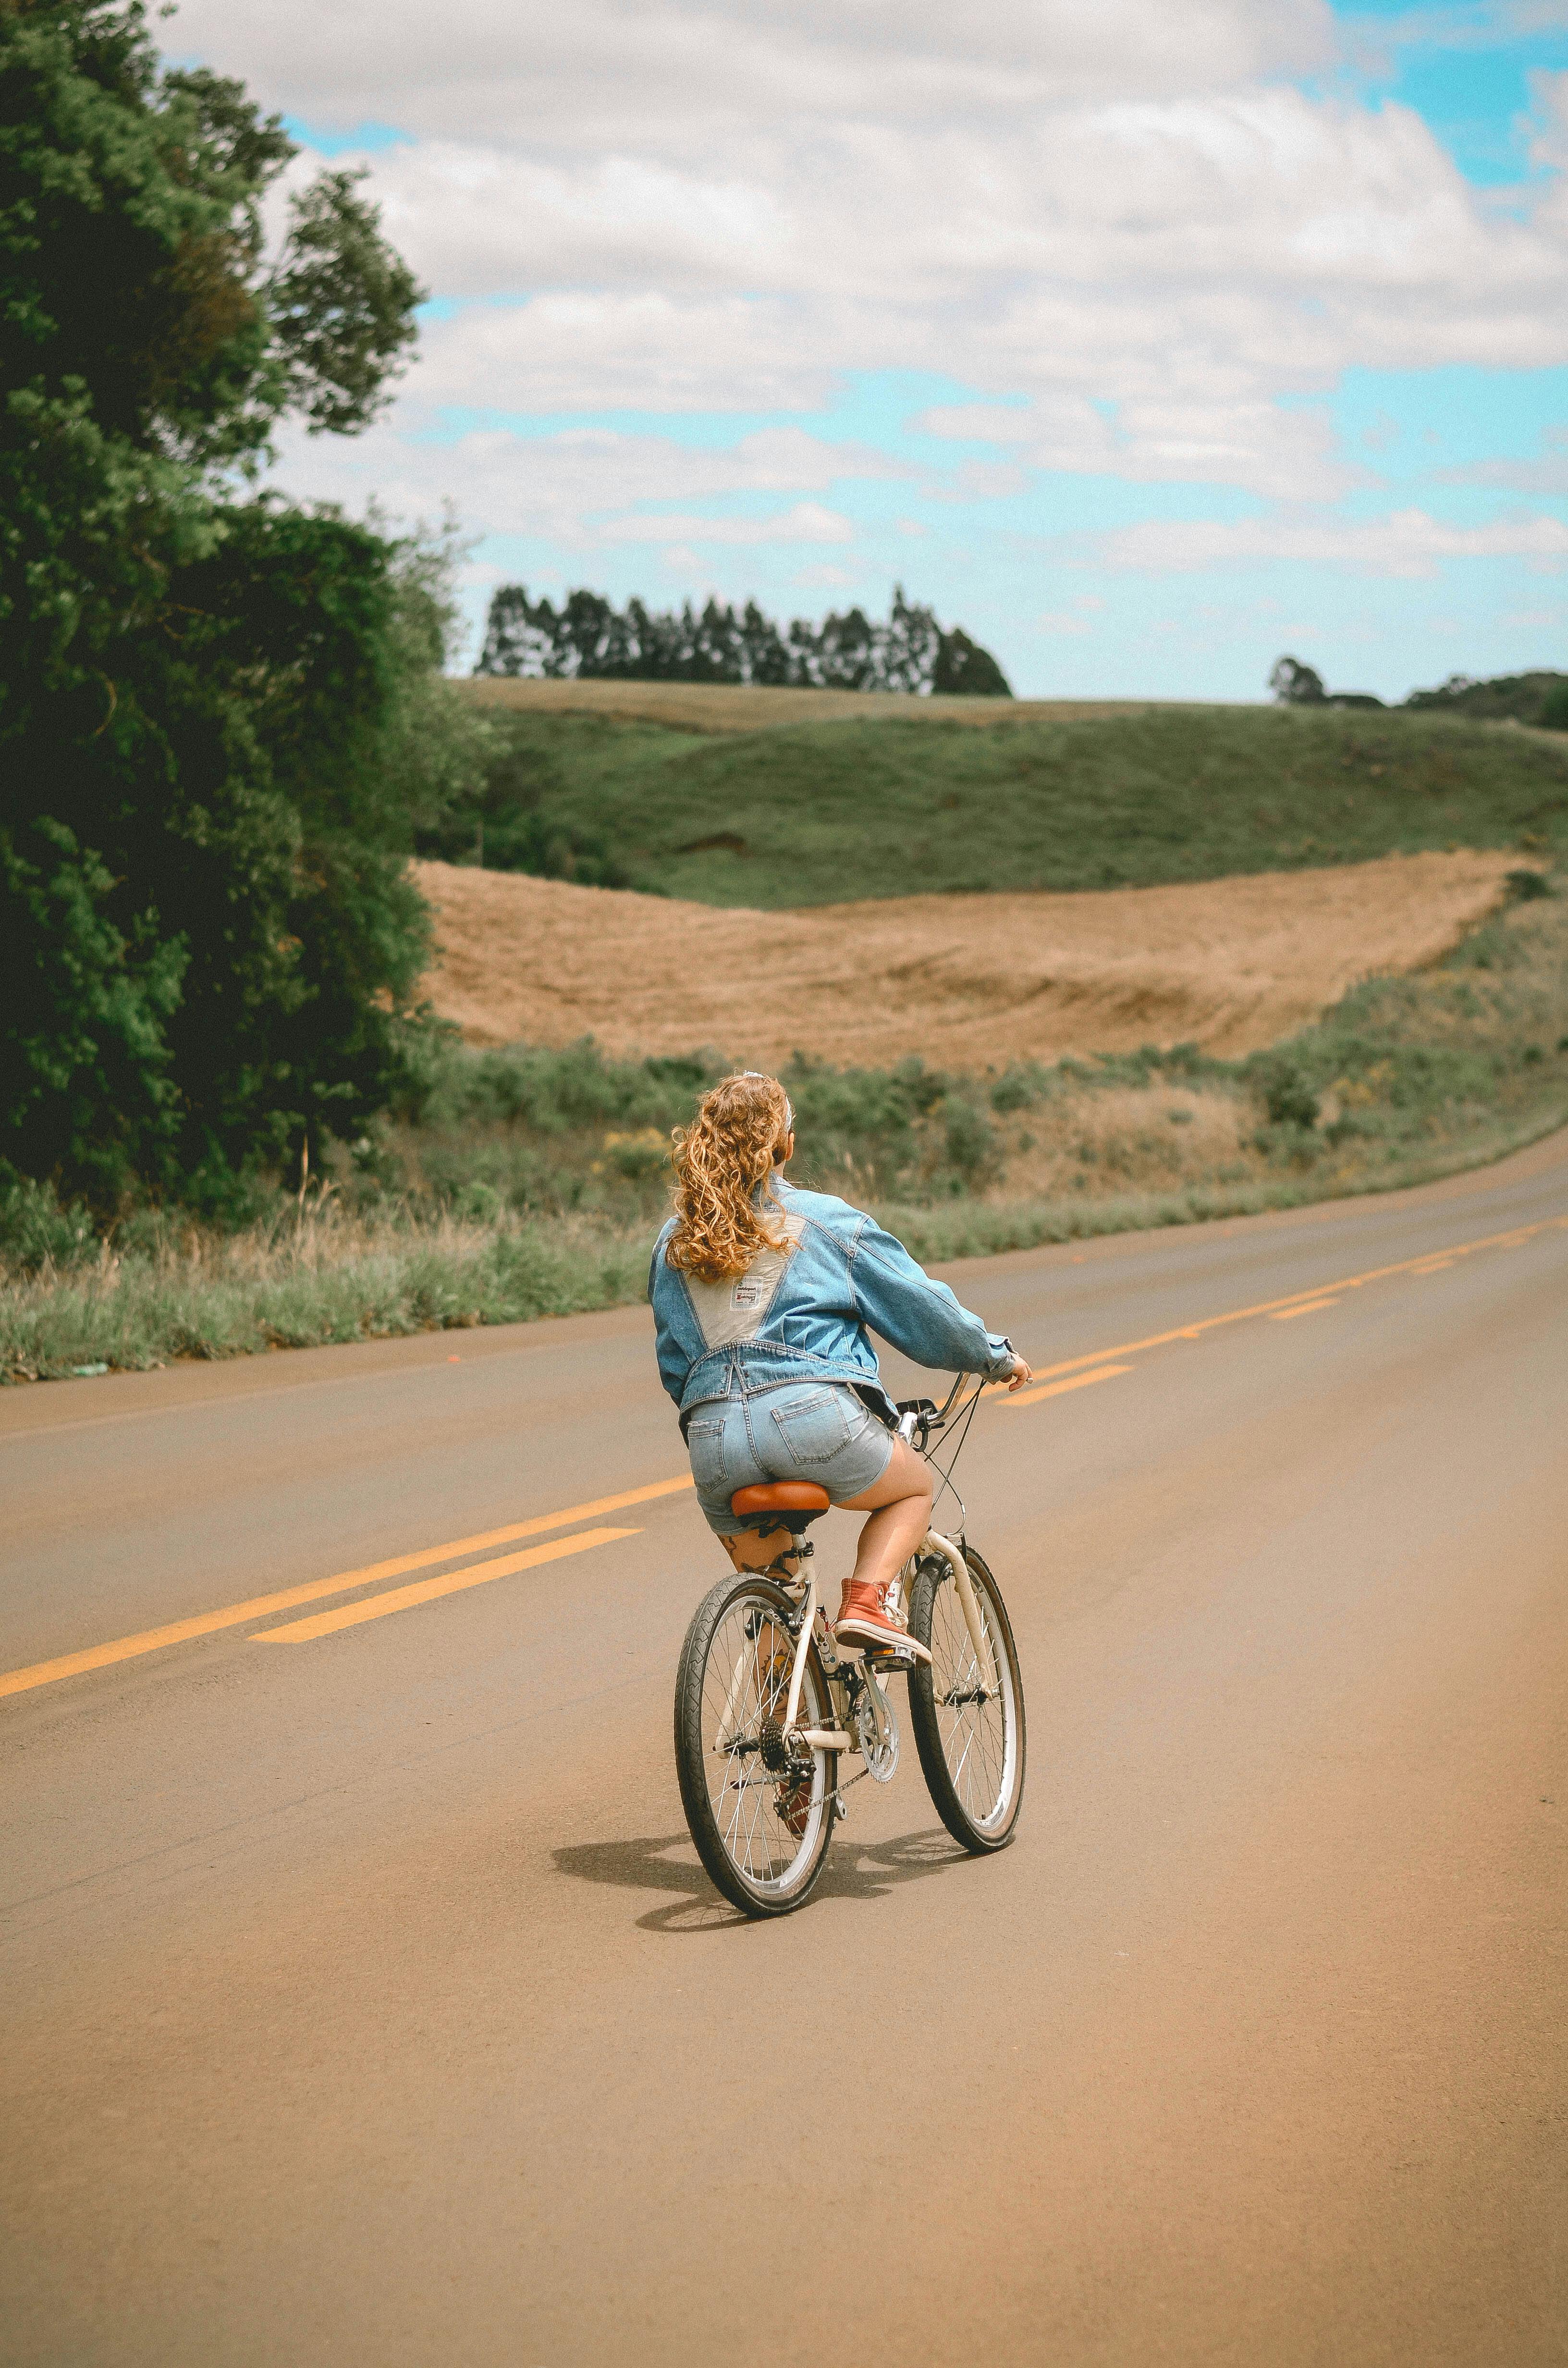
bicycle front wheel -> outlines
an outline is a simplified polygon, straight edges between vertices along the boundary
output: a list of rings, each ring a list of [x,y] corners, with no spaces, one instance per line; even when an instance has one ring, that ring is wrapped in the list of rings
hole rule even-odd
[[[909,1621],[914,1635],[931,1649],[932,1660],[918,1663],[909,1680],[911,1721],[920,1761],[934,1804],[949,1831],[972,1855],[993,1853],[1013,1839],[1021,1802],[1026,1763],[1025,1715],[1020,1669],[1008,1616],[994,1577],[978,1554],[965,1547],[965,1560],[978,1613],[979,1649],[946,1557],[928,1554],[917,1568]]]
[[[748,1577],[723,1579],[704,1598],[688,1629],[676,1678],[674,1745],[687,1823],[705,1869],[721,1893],[750,1918],[764,1918],[790,1912],[803,1904],[821,1876],[831,1836],[837,1779],[837,1754],[790,1747],[782,1732],[796,1642],[789,1625],[796,1609],[783,1588],[765,1579]],[[814,1647],[808,1646],[797,1725],[821,1729],[835,1725],[827,1687]]]

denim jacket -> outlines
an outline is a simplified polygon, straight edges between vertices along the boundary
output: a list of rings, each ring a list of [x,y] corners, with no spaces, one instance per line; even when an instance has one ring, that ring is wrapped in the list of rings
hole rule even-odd
[[[1006,1338],[989,1334],[946,1285],[928,1277],[898,1241],[865,1214],[834,1196],[801,1190],[778,1178],[774,1181],[787,1248],[762,1252],[741,1277],[707,1284],[666,1265],[665,1252],[676,1221],[668,1221],[654,1247],[649,1279],[661,1382],[685,1417],[699,1404],[806,1379],[848,1383],[891,1415],[869,1328],[922,1366],[1004,1379],[1011,1369],[1013,1350]]]

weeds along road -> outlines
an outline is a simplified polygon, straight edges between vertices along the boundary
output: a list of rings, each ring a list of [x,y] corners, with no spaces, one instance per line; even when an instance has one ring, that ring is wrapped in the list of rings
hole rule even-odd
[[[778,1926],[742,1927],[716,1904],[684,1838],[668,1737],[674,1665],[691,1607],[720,1567],[686,1489],[675,1422],[653,1381],[645,1312],[39,1389],[0,1397],[0,1500],[5,1505],[3,2275],[0,2359],[20,2362],[695,2368],[778,2352],[929,2362],[1537,2363],[1568,2351],[1568,2000],[1563,1946],[1568,1803],[1568,1145],[1560,1139],[1487,1174],[1415,1194],[971,1265],[963,1292],[1051,1371],[1026,1404],[983,1406],[963,1467],[972,1527],[1014,1609],[1032,1721],[1021,1838],[994,1862],[963,1861],[936,1824],[911,1750],[892,1786],[858,1785],[814,1904]],[[851,1522],[835,1515],[817,1532],[825,1575],[843,1570]]]

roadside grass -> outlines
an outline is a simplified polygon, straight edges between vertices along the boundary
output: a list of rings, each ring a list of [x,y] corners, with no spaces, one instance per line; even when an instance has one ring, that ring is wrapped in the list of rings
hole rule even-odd
[[[465,1221],[444,1210],[355,1212],[334,1198],[318,1198],[300,1209],[227,1238],[187,1226],[170,1227],[165,1238],[126,1252],[106,1242],[95,1258],[62,1271],[50,1265],[0,1282],[0,1349],[10,1379],[56,1378],[96,1370],[142,1370],[184,1358],[216,1359],[288,1349],[528,1320],[626,1303],[640,1295],[647,1271],[647,1239],[568,1219],[543,1224]]]
[[[908,1062],[891,1071],[849,1072],[799,1061],[787,1075],[798,1113],[799,1179],[873,1208],[923,1259],[948,1260],[1152,1225],[1183,1224],[1419,1182],[1502,1156],[1568,1121],[1568,886],[1560,874],[1554,894],[1523,894],[1427,973],[1365,983],[1296,1037],[1239,1064],[1210,1060],[1190,1046],[960,1077]],[[12,1382],[533,1318],[636,1302],[643,1292],[649,1242],[667,1200],[667,1133],[726,1063],[711,1051],[680,1060],[614,1063],[594,1046],[475,1053],[449,1042],[434,1053],[419,1094],[379,1138],[363,1140],[318,1187],[294,1197],[275,1192],[253,1223],[225,1234],[153,1209],[131,1212],[102,1241],[82,1216],[28,1187],[0,1202],[0,1373]]]
[[[665,727],[640,718],[509,706],[491,696],[505,723],[482,811],[464,809],[421,835],[421,854],[546,872],[599,884],[633,886],[718,905],[775,909],[943,891],[1105,888],[1328,865],[1435,848],[1515,848],[1537,856],[1568,855],[1568,736],[1423,713],[1154,706],[1044,721],[858,720],[768,725],[743,732]]]

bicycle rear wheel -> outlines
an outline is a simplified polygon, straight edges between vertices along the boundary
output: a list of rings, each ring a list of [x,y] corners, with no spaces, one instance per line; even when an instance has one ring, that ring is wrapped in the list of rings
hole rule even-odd
[[[688,1827],[706,1872],[724,1896],[749,1917],[763,1918],[791,1912],[807,1899],[823,1872],[834,1821],[838,1756],[824,1751],[799,1752],[786,1761],[782,1731],[796,1641],[788,1625],[796,1610],[785,1589],[764,1578],[746,1577],[723,1579],[703,1599],[688,1629],[677,1672],[675,1708],[675,1744],[678,1779]],[[835,1724],[825,1680],[813,1645],[807,1651],[798,1723],[802,1727],[829,1728]]]
[[[919,1662],[908,1680],[911,1721],[920,1761],[934,1804],[949,1833],[974,1855],[994,1852],[1014,1839],[1027,1765],[1022,1679],[1008,1616],[994,1578],[979,1554],[966,1546],[965,1558],[979,1613],[983,1652],[978,1654],[947,1559],[929,1554],[918,1567],[910,1609],[911,1632],[932,1651],[931,1663]]]

